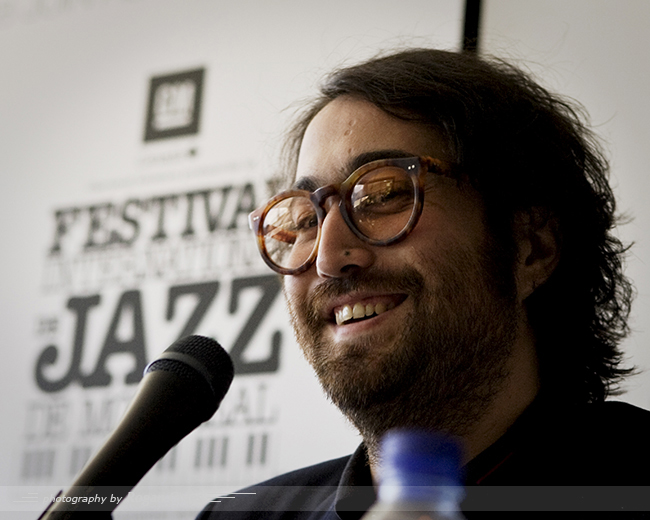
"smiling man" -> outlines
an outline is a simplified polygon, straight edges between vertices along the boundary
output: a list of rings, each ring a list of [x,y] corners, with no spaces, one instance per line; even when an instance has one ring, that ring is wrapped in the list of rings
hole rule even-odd
[[[615,202],[607,180],[607,165],[590,130],[572,105],[543,89],[515,67],[465,54],[415,48],[334,72],[288,135],[289,176],[293,186],[250,215],[263,258],[283,279],[284,291],[298,341],[328,396],[361,432],[363,443],[354,455],[287,474],[255,487],[257,499],[237,504],[257,517],[330,518],[358,518],[374,499],[373,482],[380,471],[378,440],[392,427],[416,427],[445,432],[463,439],[467,486],[647,485],[649,413],[622,403],[604,402],[629,370],[620,367],[618,344],[626,334],[632,289],[620,266],[625,249],[613,234]],[[629,507],[617,497],[609,497],[614,507]],[[217,504],[201,518],[220,512]]]
[[[336,194],[324,202],[328,216],[323,220],[315,263],[304,273],[285,277],[284,288],[298,340],[329,396],[361,431],[373,462],[378,437],[391,427],[417,425],[467,435],[468,456],[476,455],[499,437],[534,398],[539,384],[533,337],[521,305],[535,283],[541,285],[553,263],[556,250],[553,235],[547,231],[538,232],[540,240],[548,243],[545,257],[517,265],[518,288],[513,281],[510,267],[503,269],[489,237],[480,196],[469,185],[454,178],[440,138],[433,129],[392,117],[371,103],[352,95],[343,95],[328,103],[313,119],[305,132],[298,161],[297,185],[318,186],[341,183],[358,163],[367,169],[376,163],[378,169],[360,178],[356,187],[370,192],[365,177],[393,182],[403,176],[410,197],[394,214],[386,215],[395,202],[371,213],[364,206],[365,220],[375,219],[378,234],[393,228],[387,221],[408,222],[417,197],[403,166],[385,164],[387,158],[436,158],[430,171],[419,159],[408,161],[419,171],[423,186],[423,203],[417,224],[399,242],[386,246],[372,246],[352,232],[341,215]],[[501,275],[512,278],[506,284],[500,283]],[[392,233],[401,231],[398,224]],[[353,208],[352,215],[362,210]]]

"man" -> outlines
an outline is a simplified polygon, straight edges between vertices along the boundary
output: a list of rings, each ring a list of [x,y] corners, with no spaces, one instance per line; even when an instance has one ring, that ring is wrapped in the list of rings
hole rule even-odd
[[[603,401],[630,370],[619,366],[621,354],[617,346],[626,334],[632,288],[622,273],[623,246],[613,235],[615,202],[607,180],[607,165],[593,136],[574,107],[540,87],[519,70],[503,63],[486,61],[473,55],[415,48],[334,72],[290,133],[287,147],[293,187],[250,215],[265,262],[283,276],[284,293],[299,343],[327,394],[359,430],[364,440],[355,455],[293,472],[255,487],[256,499],[237,500],[237,507],[256,516],[310,518],[358,518],[374,500],[373,485],[381,471],[377,442],[392,427],[418,427],[449,433],[462,439],[465,450],[465,475],[469,493],[465,509],[534,509],[538,507],[639,508],[637,501],[606,491],[568,496],[554,492],[520,501],[521,493],[480,493],[481,486],[595,486],[647,485],[649,413],[626,404]],[[210,518],[223,508],[216,503],[199,518]]]

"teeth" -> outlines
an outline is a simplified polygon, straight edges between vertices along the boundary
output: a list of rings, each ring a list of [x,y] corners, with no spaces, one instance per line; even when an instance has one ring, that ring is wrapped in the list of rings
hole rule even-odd
[[[336,325],[341,325],[348,321],[381,314],[394,308],[395,304],[392,302],[387,303],[389,304],[379,303],[375,305],[369,304],[364,305],[360,303],[355,303],[353,307],[349,305],[345,305],[338,310],[335,314]]]
[[[359,303],[356,303],[353,308],[352,313],[352,317],[355,319],[362,318],[366,316],[366,306],[363,305]]]
[[[348,305],[346,305],[336,313],[336,319],[337,325],[340,325],[346,321],[352,319],[352,308]]]

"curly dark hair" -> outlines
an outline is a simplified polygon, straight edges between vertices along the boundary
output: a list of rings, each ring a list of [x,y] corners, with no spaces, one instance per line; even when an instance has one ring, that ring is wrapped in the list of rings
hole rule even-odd
[[[380,57],[332,73],[321,86],[320,95],[306,109],[287,135],[285,154],[290,174],[294,174],[299,150],[308,124],[327,103],[340,96],[352,96],[369,101],[393,117],[429,126],[442,138],[446,153],[483,197],[489,229],[504,250],[514,251],[514,215],[528,213],[540,226],[553,219],[560,245],[560,263],[545,284],[537,288],[526,302],[529,320],[535,332],[543,390],[575,402],[596,402],[620,392],[618,384],[632,369],[621,367],[622,354],[617,346],[628,333],[627,321],[633,294],[632,283],[623,275],[622,262],[626,248],[611,232],[616,223],[615,200],[608,182],[608,163],[581,107],[547,91],[519,69],[500,60],[479,57],[474,54],[427,49],[412,49]]]

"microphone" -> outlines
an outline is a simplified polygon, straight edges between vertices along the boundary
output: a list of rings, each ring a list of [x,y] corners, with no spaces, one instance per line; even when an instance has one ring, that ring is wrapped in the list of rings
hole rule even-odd
[[[38,520],[59,520],[75,518],[90,511],[105,511],[108,519],[121,500],[110,501],[103,497],[123,497],[131,490],[158,460],[183,438],[203,422],[209,420],[216,411],[231,384],[234,374],[234,368],[229,355],[215,340],[201,336],[188,336],[177,341],[147,366],[137,392],[121,422],[94,457],[88,462],[70,488],[51,503]]]

